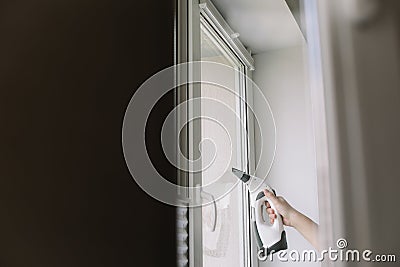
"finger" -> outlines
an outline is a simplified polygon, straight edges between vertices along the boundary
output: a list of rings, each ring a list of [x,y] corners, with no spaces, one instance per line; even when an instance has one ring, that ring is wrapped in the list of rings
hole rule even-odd
[[[269,214],[269,218],[272,219],[273,219],[277,218],[276,214]]]
[[[272,214],[276,213],[275,212],[272,208],[267,208],[266,211],[267,209],[267,213]]]
[[[267,208],[271,208],[271,206],[269,202],[266,202],[266,204]]]
[[[277,203],[278,199],[277,198],[273,193],[266,189],[264,189],[264,193],[266,197],[270,199],[273,203],[273,204]]]
[[[274,223],[274,219],[270,219],[270,223],[273,224]]]

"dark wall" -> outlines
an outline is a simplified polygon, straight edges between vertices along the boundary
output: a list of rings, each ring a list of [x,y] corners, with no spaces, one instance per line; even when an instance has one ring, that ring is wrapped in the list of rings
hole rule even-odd
[[[126,0],[5,0],[0,2],[0,239],[0,266],[58,266],[172,266],[175,262],[175,212],[173,208],[158,202],[139,189],[131,177],[124,161],[121,144],[121,127],[125,109],[136,88],[155,72],[173,64],[173,1],[167,0],[130,1]],[[171,96],[162,102],[164,106],[159,112],[164,112],[174,105]],[[149,125],[149,130],[153,127],[159,129],[159,125]]]

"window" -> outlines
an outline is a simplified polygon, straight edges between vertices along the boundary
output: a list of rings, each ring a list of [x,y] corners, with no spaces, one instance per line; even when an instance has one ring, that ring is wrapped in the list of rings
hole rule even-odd
[[[201,144],[203,171],[202,173],[203,197],[210,197],[215,202],[202,207],[202,226],[203,266],[245,266],[246,245],[244,242],[245,216],[243,212],[246,208],[243,199],[243,189],[231,172],[233,166],[242,169],[246,167],[247,161],[245,157],[246,143],[241,140],[246,138],[241,123],[246,114],[242,114],[240,97],[244,97],[243,76],[244,66],[227,46],[225,42],[218,35],[206,19],[201,17],[201,58],[202,62],[201,75],[203,81],[213,80],[220,84],[228,85],[230,89],[214,84],[201,83],[201,112],[202,116],[201,123],[201,139],[204,140]],[[207,63],[213,62],[225,65],[227,68]],[[213,192],[207,192],[208,187]]]
[[[194,1],[188,1],[187,5],[183,4],[180,9],[182,19],[178,33],[180,62],[202,61],[200,68],[194,68],[186,75],[201,76],[202,85],[190,85],[177,97],[184,100],[201,99],[199,107],[191,107],[189,100],[187,110],[191,110],[193,117],[200,116],[199,121],[190,122],[186,134],[186,145],[188,158],[194,159],[201,158],[202,171],[185,176],[181,183],[200,190],[187,193],[189,197],[200,197],[205,205],[195,208],[189,208],[187,218],[189,222],[187,229],[179,229],[180,236],[187,236],[181,232],[187,232],[188,237],[185,244],[180,239],[178,252],[187,251],[186,257],[181,253],[179,257],[182,266],[250,266],[252,261],[251,244],[251,235],[248,208],[248,194],[244,187],[231,172],[232,167],[248,170],[249,162],[248,156],[247,117],[247,108],[246,104],[247,86],[245,77],[253,68],[253,59],[237,38],[233,37],[234,33],[229,26],[211,3],[207,1],[199,5]],[[185,213],[180,210],[179,219]],[[187,19],[186,28],[182,26]]]

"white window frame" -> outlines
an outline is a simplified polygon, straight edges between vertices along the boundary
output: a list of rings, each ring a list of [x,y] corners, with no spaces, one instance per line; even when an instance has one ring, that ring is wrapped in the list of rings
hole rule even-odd
[[[215,7],[209,0],[193,0],[183,1],[177,0],[177,23],[176,42],[177,59],[176,63],[188,62],[201,60],[200,45],[200,27],[201,21],[212,28],[230,51],[243,66],[242,70],[244,75],[251,78],[251,74],[254,69],[254,60],[251,56],[251,54],[243,45]],[[240,144],[243,166],[244,170],[250,172],[254,171],[254,138],[252,129],[253,125],[252,116],[248,116],[249,112],[249,105],[252,106],[252,89],[250,84],[247,84],[247,79],[241,78],[240,94],[246,100],[246,104],[238,100],[237,107],[240,112],[241,118],[245,123],[247,128],[245,133],[241,133]],[[202,266],[203,251],[202,240],[202,213],[201,208],[188,208],[188,238],[187,242],[188,248],[188,266]],[[244,186],[239,184],[242,195],[242,212],[243,230],[241,234],[241,238],[244,252],[243,263],[243,267],[257,266],[256,247],[253,237],[250,221],[249,210],[249,196],[247,191]],[[195,124],[192,123],[183,136],[190,136],[193,138],[192,143],[187,139],[180,140],[181,148],[184,148],[189,158],[194,157],[197,150],[193,149],[194,138],[200,138],[197,133],[201,132],[201,123]],[[192,98],[199,97],[200,90],[196,90],[196,84],[189,84],[177,91],[177,102],[178,104]],[[201,184],[201,174],[189,174],[178,174],[178,182],[183,185],[194,187]],[[189,112],[199,114],[201,111],[201,107],[188,107]],[[201,192],[192,191],[185,194],[189,197],[199,197],[195,195]],[[201,73],[194,73],[189,70],[188,76],[195,75],[201,75]],[[189,114],[181,114],[179,119],[185,119]]]

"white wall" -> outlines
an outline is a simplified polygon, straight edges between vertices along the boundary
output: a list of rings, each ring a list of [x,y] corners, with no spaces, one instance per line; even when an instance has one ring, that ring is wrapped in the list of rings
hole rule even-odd
[[[275,161],[269,174],[268,181],[278,194],[284,196],[291,205],[318,223],[318,206],[314,143],[312,126],[310,92],[302,46],[264,52],[266,53],[254,55],[256,68],[253,75],[253,79],[265,95],[270,104],[276,122],[277,132],[277,148]],[[286,227],[289,252],[294,249],[300,251],[314,248],[293,228]],[[291,262],[283,263],[276,258],[271,262],[260,263],[260,266],[280,266],[295,263]],[[255,133],[256,159],[258,159],[260,140],[259,133]],[[263,102],[258,99],[254,99],[254,106],[256,114]],[[319,263],[305,263],[297,262],[295,266],[319,266]],[[257,172],[263,173],[262,168],[268,167],[261,163]],[[272,142],[268,138],[264,137],[262,142]]]

